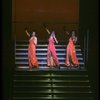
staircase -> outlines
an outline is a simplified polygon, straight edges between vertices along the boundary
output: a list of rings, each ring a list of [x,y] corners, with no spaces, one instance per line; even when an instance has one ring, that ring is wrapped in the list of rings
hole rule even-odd
[[[29,70],[28,59],[28,41],[16,41],[15,50],[15,59],[16,69],[19,70]],[[56,46],[56,50],[58,58],[60,62],[60,70],[71,70],[69,69],[73,70],[77,70],[81,69],[79,70],[84,70],[84,61],[81,49],[80,50],[80,45],[76,45],[76,49],[77,55],[79,61],[80,67],[78,68],[73,67],[69,68],[68,67],[64,67],[65,63],[66,50],[66,46],[64,42],[62,42],[56,45],[54,46]],[[53,70],[51,69],[49,69],[47,66],[47,48],[48,44],[47,46],[48,43],[44,42],[39,42],[36,48],[36,53],[39,64],[39,69],[37,70]],[[52,69],[54,70],[58,70],[54,68]],[[38,69],[33,69],[36,70]]]
[[[47,67],[46,56],[47,58],[47,43],[45,42],[39,42],[36,48],[36,52],[39,64],[39,69],[35,68],[34,67],[32,71],[29,71],[28,60],[27,47],[28,49],[28,42],[26,41],[16,41],[15,48],[15,61],[16,67],[13,76],[13,95],[12,100],[95,100],[94,97],[94,93],[92,93],[89,79],[87,70],[86,70],[84,65],[84,61],[81,49],[80,50],[80,45],[76,45],[76,49],[77,55],[80,65],[80,66],[76,68],[74,67],[64,67],[65,61],[65,53],[66,47],[65,43],[62,42],[57,45],[56,46],[56,50],[58,58],[60,62],[60,69],[54,68],[51,69]]]
[[[93,92],[92,94],[90,83],[88,79],[87,71],[15,71],[14,75],[13,86],[13,100],[96,100],[94,99],[93,98]]]

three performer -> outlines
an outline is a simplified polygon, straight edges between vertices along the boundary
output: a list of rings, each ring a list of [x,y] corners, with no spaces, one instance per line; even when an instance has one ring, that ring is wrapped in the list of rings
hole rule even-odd
[[[50,36],[48,40],[49,44],[48,42],[47,57],[47,66],[51,67],[49,68],[53,67],[57,67],[60,68],[60,66],[58,58],[56,54],[55,42],[57,45],[58,43],[58,41],[55,35],[55,31],[50,32],[46,27],[44,24],[44,27],[47,32]],[[70,33],[66,31],[66,33],[69,38],[69,39],[66,49],[66,55],[65,66],[79,66],[79,64],[78,59],[76,55],[75,43],[77,42],[77,37],[75,35],[75,31],[72,31],[70,36]],[[37,37],[35,36],[35,32],[32,33],[32,37],[28,32],[26,28],[25,30],[25,34],[26,33],[29,38],[30,36],[28,50],[28,55],[29,69],[32,70],[32,68],[35,68],[33,67],[37,68],[39,67],[38,62],[36,55],[36,49],[37,41]]]

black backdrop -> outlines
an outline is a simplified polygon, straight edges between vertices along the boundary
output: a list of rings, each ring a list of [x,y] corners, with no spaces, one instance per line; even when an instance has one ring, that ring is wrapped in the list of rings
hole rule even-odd
[[[98,2],[99,4],[98,0],[80,0],[80,34],[81,32],[80,40],[83,40],[81,39],[85,36],[84,35],[87,31],[88,29],[89,31],[89,47],[88,51],[89,49],[88,54],[89,52],[88,56],[88,60],[89,58],[87,65],[88,72],[90,80],[91,85],[93,90],[94,93],[95,91],[95,100],[98,100],[98,79],[99,75],[98,75],[99,70],[98,66],[99,68],[98,60],[99,60],[98,56],[99,58],[99,44],[98,46],[99,41],[97,40],[99,40],[98,21]],[[83,41],[81,41],[81,44],[83,44]]]
[[[79,26],[81,35],[80,37],[80,41],[82,37],[83,39],[84,34],[87,30],[88,29],[90,30],[89,39],[89,61],[87,66],[88,72],[90,79],[91,84],[94,92],[95,92],[96,100],[99,100],[97,99],[98,95],[98,0],[80,0],[80,18],[79,22],[80,24]],[[12,34],[11,30],[12,30],[11,20],[12,8],[12,0],[2,0],[2,53],[1,51],[2,55],[2,94],[3,92],[2,98],[3,96],[2,100],[11,100],[12,92],[12,75],[14,70],[12,69],[15,67],[14,64],[14,40],[12,38],[11,34]],[[81,43],[83,42],[82,40]]]

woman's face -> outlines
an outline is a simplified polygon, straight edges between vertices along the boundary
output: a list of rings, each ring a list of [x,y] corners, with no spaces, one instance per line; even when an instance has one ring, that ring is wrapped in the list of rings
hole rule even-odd
[[[52,31],[51,36],[54,37],[55,35],[55,31]]]
[[[55,31],[52,31],[52,34],[55,34]]]
[[[75,31],[72,31],[72,36],[75,36]]]
[[[35,32],[34,33],[33,31],[32,36],[35,36]]]

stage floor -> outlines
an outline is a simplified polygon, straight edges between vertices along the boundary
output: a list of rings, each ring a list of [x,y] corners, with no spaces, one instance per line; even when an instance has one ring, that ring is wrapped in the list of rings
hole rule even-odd
[[[77,66],[72,66],[66,67],[60,66],[60,68],[56,67],[51,67],[43,66],[45,67],[33,68],[32,67],[31,71],[85,71],[87,69],[83,66],[81,66],[75,67]],[[25,66],[23,67],[19,67],[15,68],[15,70],[20,71],[30,71],[28,65],[27,67]]]

